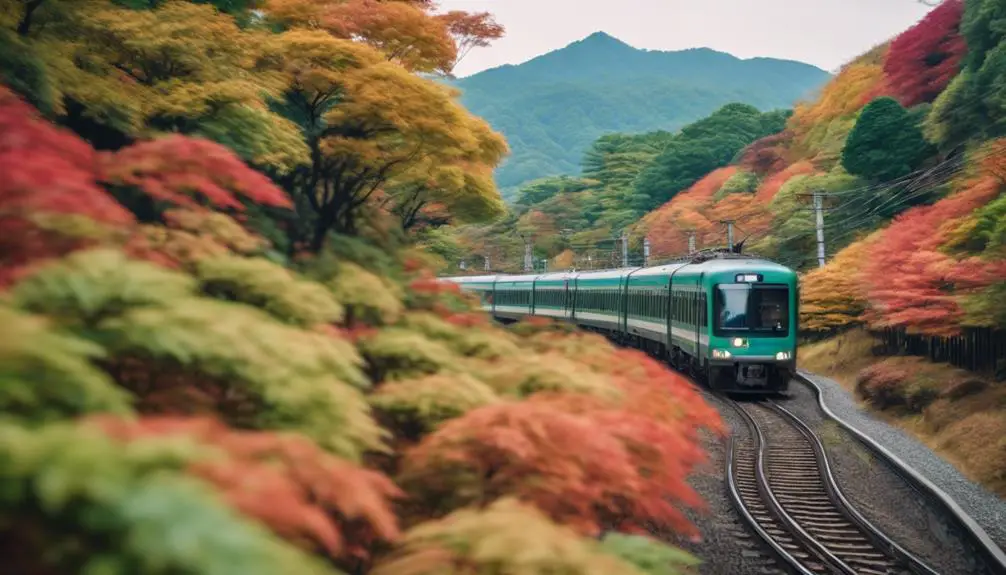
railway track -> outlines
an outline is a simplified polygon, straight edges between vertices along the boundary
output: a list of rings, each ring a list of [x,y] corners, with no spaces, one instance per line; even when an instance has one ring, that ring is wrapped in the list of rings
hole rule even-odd
[[[884,534],[859,513],[843,495],[832,474],[823,446],[811,429],[786,409],[770,401],[741,403],[726,400],[739,412],[749,428],[749,434],[736,434],[728,449],[727,480],[732,499],[746,522],[768,545],[783,565],[793,572],[803,575],[841,574],[848,575],[937,575],[935,571]]]

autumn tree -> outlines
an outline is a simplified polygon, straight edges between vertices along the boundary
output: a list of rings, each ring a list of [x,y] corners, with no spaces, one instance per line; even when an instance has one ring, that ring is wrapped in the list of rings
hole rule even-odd
[[[336,38],[325,32],[294,29],[276,36],[269,50],[291,80],[286,98],[289,115],[299,121],[312,156],[309,164],[279,178],[281,183],[311,216],[305,224],[302,239],[314,252],[321,249],[329,232],[355,233],[359,209],[387,184],[391,192],[398,195],[400,208],[406,216],[419,205],[434,199],[457,203],[460,214],[468,203],[468,215],[484,215],[499,210],[496,188],[487,180],[487,170],[496,165],[506,151],[506,143],[485,122],[468,114],[455,100],[453,91],[416,76],[395,64],[381,61],[379,53],[361,44]]]
[[[967,45],[967,52],[961,63],[961,72],[934,102],[932,111],[927,119],[927,133],[942,149],[950,150],[976,137],[993,138],[1006,134],[1006,108],[1000,99],[992,96],[1003,90],[1006,85],[1006,50],[1003,43],[1006,38],[1006,19],[998,3],[993,0],[976,0],[964,2],[964,11],[960,25],[960,31]]]
[[[874,307],[866,317],[873,326],[902,326],[912,331],[933,334],[957,334],[965,315],[964,304],[973,296],[1006,278],[1006,271],[1001,261],[986,261],[968,254],[958,256],[945,247],[952,244],[961,227],[975,210],[998,196],[1002,183],[996,173],[997,164],[996,155],[981,161],[974,176],[957,183],[952,194],[932,205],[912,208],[899,216],[872,248],[864,270],[868,296]]]
[[[931,152],[930,146],[923,137],[921,131],[901,105],[892,98],[885,97],[874,100],[864,108],[849,136],[842,154],[842,165],[850,173],[875,181],[891,181],[912,173]]]
[[[957,73],[962,59],[967,49],[964,38],[960,35],[959,28],[965,4],[964,0],[946,0],[928,14],[917,24],[904,32],[892,41],[884,63],[884,70],[888,85],[905,107],[911,107],[924,102],[932,102],[946,87]]]
[[[24,35],[26,45],[43,62],[47,83],[54,92],[54,110],[73,127],[101,147],[118,147],[133,139],[169,132],[204,135],[229,145],[245,159],[285,170],[307,159],[307,151],[293,124],[269,110],[268,104],[283,93],[282,77],[258,68],[258,50],[267,32],[239,28],[233,16],[218,11],[215,6],[178,0],[152,5],[142,2],[128,8],[106,0],[86,0],[82,2],[28,2],[23,18],[30,18],[30,31]]]
[[[466,57],[472,49],[488,47],[492,41],[501,38],[505,32],[503,26],[497,23],[489,12],[469,13],[461,11],[450,11],[445,14],[439,15],[438,19],[445,24],[448,33],[454,41],[456,56],[451,66],[451,70]]]
[[[822,268],[813,269],[803,278],[801,286],[800,319],[801,327],[814,332],[832,332],[859,325],[863,322],[863,313],[867,310],[868,303],[861,274],[871,246],[879,237],[882,232],[875,232],[869,236],[841,250]]]

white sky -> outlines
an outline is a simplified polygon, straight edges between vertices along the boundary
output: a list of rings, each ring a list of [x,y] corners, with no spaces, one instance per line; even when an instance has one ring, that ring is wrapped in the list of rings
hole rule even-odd
[[[507,30],[506,36],[486,49],[475,49],[460,63],[455,73],[462,76],[505,64],[517,64],[562,47],[598,31],[603,31],[637,48],[657,50],[677,50],[695,47],[707,47],[743,58],[761,56],[804,61],[832,72],[850,59],[906,29],[932,9],[916,0],[439,0],[440,10],[490,11]]]

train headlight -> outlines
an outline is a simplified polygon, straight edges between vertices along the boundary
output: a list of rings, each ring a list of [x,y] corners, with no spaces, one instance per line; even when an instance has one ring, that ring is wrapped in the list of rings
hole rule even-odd
[[[744,347],[747,343],[745,339],[741,338],[733,338],[732,343],[733,347]]]
[[[787,351],[781,351],[783,352],[778,352],[775,357],[776,360],[781,361],[785,361],[791,359],[791,353]]]
[[[715,359],[729,359],[731,356],[730,352],[726,350],[722,350],[714,349],[712,352],[712,357]]]

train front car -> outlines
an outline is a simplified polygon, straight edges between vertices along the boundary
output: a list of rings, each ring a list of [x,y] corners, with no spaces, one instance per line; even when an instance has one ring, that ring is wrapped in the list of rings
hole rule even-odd
[[[707,263],[708,271],[703,274],[703,287],[707,294],[710,309],[708,359],[710,387],[724,391],[746,393],[769,393],[786,391],[796,367],[798,281],[795,271],[778,264],[763,260],[726,259]]]

